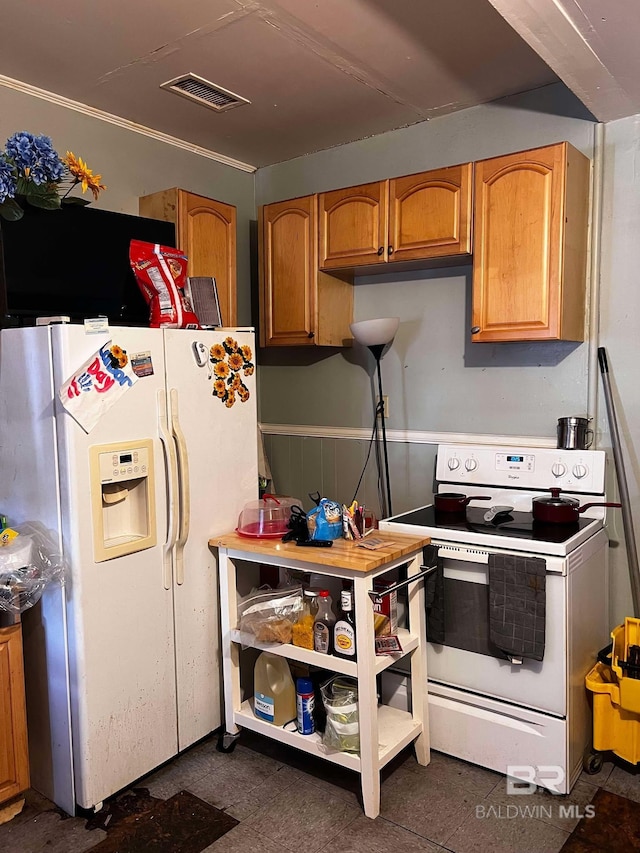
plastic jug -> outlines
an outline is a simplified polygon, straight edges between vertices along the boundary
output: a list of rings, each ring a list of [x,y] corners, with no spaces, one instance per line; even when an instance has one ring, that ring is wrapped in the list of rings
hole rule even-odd
[[[279,656],[266,652],[262,652],[256,661],[254,669],[254,712],[257,717],[278,726],[282,726],[292,720],[296,720],[297,713],[296,702],[296,691],[287,660]]]

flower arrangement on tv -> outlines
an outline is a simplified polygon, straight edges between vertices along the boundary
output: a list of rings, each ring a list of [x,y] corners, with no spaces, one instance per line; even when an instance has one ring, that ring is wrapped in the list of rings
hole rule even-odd
[[[95,201],[105,187],[101,182],[101,175],[95,175],[83,160],[67,150],[65,157],[60,157],[53,147],[51,138],[22,131],[13,134],[7,141],[4,150],[0,150],[0,216],[8,220],[19,220],[24,214],[23,206],[25,202],[39,208],[53,210],[64,204],[90,204],[87,198],[69,195],[75,187],[81,186],[83,195],[90,189]]]

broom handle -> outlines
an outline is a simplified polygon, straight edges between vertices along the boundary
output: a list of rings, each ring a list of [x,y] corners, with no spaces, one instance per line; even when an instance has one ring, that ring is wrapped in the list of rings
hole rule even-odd
[[[631,586],[634,613],[637,618],[640,614],[640,573],[630,501],[615,410],[609,377],[608,364],[605,347],[598,347],[598,358],[602,379],[612,441],[613,453],[622,507],[622,516]]]

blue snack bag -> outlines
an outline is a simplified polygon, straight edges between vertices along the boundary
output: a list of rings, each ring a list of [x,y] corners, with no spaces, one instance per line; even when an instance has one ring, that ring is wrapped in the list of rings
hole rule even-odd
[[[315,540],[322,540],[326,541],[341,538],[343,534],[342,515],[342,510],[340,505],[334,501],[322,497],[317,507],[307,513],[307,524],[310,539]]]

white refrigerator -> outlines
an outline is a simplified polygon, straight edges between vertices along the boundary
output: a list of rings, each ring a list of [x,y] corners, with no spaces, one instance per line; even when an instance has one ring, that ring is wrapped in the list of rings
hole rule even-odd
[[[71,815],[78,805],[89,810],[221,725],[221,684],[216,560],[207,539],[234,528],[244,503],[258,497],[255,338],[251,329],[200,331],[117,327],[94,333],[77,324],[2,330],[0,336],[0,510],[15,524],[34,520],[52,531],[67,562],[65,584],[48,586],[39,604],[23,614],[32,785]],[[108,341],[137,371],[135,380],[88,432],[64,408],[58,395],[65,382]]]

